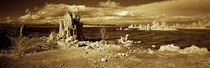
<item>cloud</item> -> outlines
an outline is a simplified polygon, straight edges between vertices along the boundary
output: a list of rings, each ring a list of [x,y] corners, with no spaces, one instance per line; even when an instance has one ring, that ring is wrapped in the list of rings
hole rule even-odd
[[[48,4],[42,8],[38,9],[37,11],[28,13],[24,15],[19,18],[21,20],[33,19],[33,21],[38,20],[37,23],[58,23],[63,17],[66,11],[76,12],[74,11],[79,11],[82,18],[81,20],[86,23],[134,23],[151,22],[154,20],[158,19],[161,20],[171,20],[169,19],[177,20],[181,18],[184,19],[189,20],[193,18],[193,16],[199,15],[203,16],[204,15],[210,15],[210,6],[209,8],[210,1],[208,0],[173,0],[157,2],[142,5],[124,6],[120,6],[120,3],[118,3],[108,0],[110,1],[103,2],[99,2],[99,6],[101,7],[88,7],[84,5],[77,5],[57,4]]]
[[[7,16],[9,17],[0,18],[0,23],[10,23],[14,21],[10,18],[12,17]]]
[[[82,5],[73,5],[59,4],[47,4],[46,6],[39,10],[36,14],[41,16],[42,17],[55,16],[59,16],[67,11],[76,11],[80,12],[81,11],[85,11],[86,10],[86,6]]]
[[[163,14],[165,14],[173,16],[177,15],[178,16],[180,15],[185,16],[183,15],[190,16],[204,14],[209,14],[210,10],[209,3],[210,5],[210,1],[208,0],[172,0],[168,1],[158,2],[142,5],[132,6],[127,7],[126,9],[136,14],[154,15]]]
[[[56,23],[58,22],[54,20],[59,20],[62,18],[59,16],[63,16],[66,11],[75,12],[75,11],[82,12],[87,10],[87,7],[84,5],[74,5],[58,4],[47,4],[47,5],[42,8],[41,7],[38,11],[34,12],[30,12],[29,10],[26,10],[28,13],[18,18],[21,20],[26,20],[21,22],[32,21],[29,19],[33,19],[33,21],[37,20],[41,20],[42,21],[37,21],[37,23],[45,23],[52,22]]]
[[[19,20],[26,20],[21,22],[31,21],[29,20],[32,19],[33,21],[37,20],[43,20],[41,21],[42,22],[38,21],[38,23],[46,23],[50,22],[54,23],[58,23],[57,19],[58,20],[60,21],[63,17],[66,11],[75,12],[79,12],[82,18],[86,18],[81,20],[84,20],[84,22],[91,21],[94,19],[91,18],[97,18],[95,19],[94,20],[97,20],[97,22],[100,22],[102,18],[103,19],[106,20],[110,18],[114,19],[118,17],[111,17],[113,16],[120,15],[115,12],[119,12],[123,10],[124,9],[120,7],[116,8],[115,7],[119,6],[119,3],[108,1],[106,2],[100,2],[99,5],[104,7],[87,7],[84,5],[75,5],[59,4],[48,4],[42,8],[41,8],[38,10],[34,12],[29,11],[31,10],[26,10],[27,14],[23,15],[24,16],[19,17]],[[113,11],[110,11],[111,10]]]
[[[120,4],[121,3],[117,3],[110,0],[109,0],[105,2],[99,2],[99,6],[105,7],[109,7],[114,8],[119,6]]]
[[[39,19],[41,17],[38,15],[27,14],[25,15],[20,17],[19,19]]]
[[[6,19],[10,19],[12,18],[8,16],[7,18],[6,16]]]

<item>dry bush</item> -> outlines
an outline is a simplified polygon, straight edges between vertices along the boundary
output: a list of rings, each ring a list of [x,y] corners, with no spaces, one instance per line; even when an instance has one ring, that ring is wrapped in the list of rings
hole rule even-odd
[[[102,40],[106,40],[107,34],[107,32],[105,31],[107,31],[105,27],[102,27],[100,30]]]
[[[10,39],[11,42],[11,46],[8,48],[11,48],[7,51],[11,51],[8,53],[20,54],[22,55],[26,53],[32,53],[37,52],[44,51],[52,49],[56,49],[57,47],[57,43],[53,43],[51,40],[50,42],[46,42],[50,40],[49,39],[49,37],[33,37],[31,38],[22,36],[20,32],[21,32],[21,26],[18,24],[9,24],[11,25],[7,25],[0,28],[1,32]],[[55,38],[53,36],[53,39],[50,38],[52,40]]]
[[[27,53],[34,53],[38,52],[45,51],[53,49],[56,49],[57,48],[57,44],[55,43],[51,43],[46,41],[48,40],[47,37],[34,37],[32,38],[24,37],[20,39],[21,41],[20,40],[21,44],[20,45],[14,46],[12,48],[14,51],[14,53],[24,54]]]
[[[18,31],[22,29],[20,28],[21,24],[17,24],[15,21],[14,23],[8,24],[4,24],[0,25],[0,33],[2,36],[3,38],[4,36],[4,40],[0,41],[3,42],[9,42],[7,44],[3,44],[5,50],[6,49],[7,49],[11,46],[17,46],[21,45],[22,41],[21,39],[22,35],[20,35],[20,31]],[[7,39],[9,40],[6,40]]]
[[[11,24],[5,25],[7,24],[3,25],[0,25],[0,29],[2,34],[3,32],[6,36],[11,37],[15,37],[19,36],[19,33],[18,28],[21,26],[18,24]]]
[[[23,50],[22,47],[23,43],[27,41],[29,39],[26,37],[10,37],[11,42],[12,44],[12,48],[11,46],[12,50],[14,46],[15,48],[16,53],[17,52],[21,52]]]
[[[57,33],[54,31],[52,31],[49,36],[47,42],[53,42],[51,43],[57,42],[58,38]]]

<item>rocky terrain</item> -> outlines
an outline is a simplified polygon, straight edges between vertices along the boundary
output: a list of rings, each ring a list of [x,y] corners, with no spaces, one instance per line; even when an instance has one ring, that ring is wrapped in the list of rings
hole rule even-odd
[[[100,41],[98,42],[89,42],[89,44],[85,46],[72,46],[69,48],[64,48],[46,51],[42,52],[25,54],[25,56],[21,56],[2,54],[0,56],[0,67],[3,68],[206,68],[210,67],[210,61],[209,63],[210,58],[208,50],[204,48],[201,48],[194,46],[188,48],[182,49],[174,45],[166,45],[162,47],[158,50],[154,50],[150,49],[145,50],[144,48],[136,48],[129,46],[124,46],[124,44],[115,45],[113,44],[109,44],[109,42],[105,43],[104,41]],[[182,53],[178,51],[185,51],[185,53]],[[175,50],[170,50],[173,49]]]

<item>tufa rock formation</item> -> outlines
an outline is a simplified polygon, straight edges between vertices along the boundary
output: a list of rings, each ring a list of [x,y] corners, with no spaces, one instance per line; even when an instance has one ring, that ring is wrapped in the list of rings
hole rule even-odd
[[[83,33],[83,25],[80,21],[80,17],[78,12],[72,12],[74,13],[66,12],[65,17],[64,15],[64,20],[60,21],[59,25],[61,26],[59,28],[58,39],[65,39],[67,41],[71,41],[76,40],[83,41],[85,39]]]

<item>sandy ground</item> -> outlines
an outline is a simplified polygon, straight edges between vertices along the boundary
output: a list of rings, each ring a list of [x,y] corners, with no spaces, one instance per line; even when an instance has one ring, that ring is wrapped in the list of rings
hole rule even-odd
[[[121,47],[119,48],[105,48],[107,49],[99,53],[97,50],[93,49],[86,49],[83,47],[73,47],[65,49],[59,49],[47,51],[31,54],[26,54],[25,56],[21,57],[17,57],[5,55],[1,55],[0,58],[0,67],[3,68],[209,68],[210,66],[210,57],[209,53],[207,54],[202,55],[194,54],[184,54],[186,55],[175,53],[177,52],[155,52],[152,54],[138,50],[134,49],[130,49],[126,47]]]

